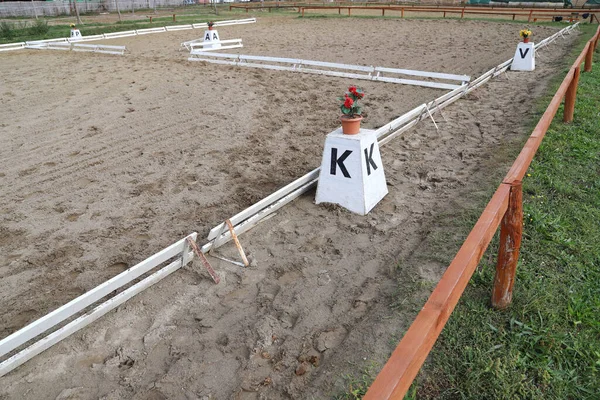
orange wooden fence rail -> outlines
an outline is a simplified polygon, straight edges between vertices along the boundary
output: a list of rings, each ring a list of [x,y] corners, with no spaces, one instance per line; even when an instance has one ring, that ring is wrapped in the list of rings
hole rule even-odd
[[[502,224],[497,267],[492,296],[492,305],[496,308],[504,308],[510,304],[521,238],[522,222],[522,187],[521,182],[533,158],[564,97],[565,99],[564,121],[572,122],[572,115],[581,64],[585,59],[585,71],[591,70],[593,54],[598,44],[600,33],[600,26],[594,36],[587,43],[585,47],[570,69],[530,137],[504,179],[492,197],[475,225],[427,301],[365,395],[364,400],[402,399],[412,383],[459,300],[472,275],[498,228]],[[571,103],[567,103],[569,95],[573,96]]]
[[[449,14],[460,14],[460,19],[469,14],[488,15],[498,15],[511,16],[514,21],[517,16],[527,16],[528,22],[540,20],[552,20],[556,15],[571,20],[578,19],[580,13],[591,13],[590,22],[598,18],[594,11],[600,12],[600,8],[586,7],[576,9],[533,7],[474,6],[437,5],[401,4],[372,2],[356,3],[344,1],[336,1],[329,3],[317,1],[313,2],[308,1],[304,2],[266,2],[259,4],[231,4],[228,10],[239,9],[244,9],[247,13],[252,10],[268,9],[269,13],[273,9],[297,8],[303,17],[306,10],[338,10],[338,14],[342,14],[342,9],[346,10],[348,15],[352,15],[352,10],[379,10],[384,17],[387,10],[400,12],[403,19],[406,12],[425,13],[442,13],[444,18]]]
[[[414,4],[398,2],[387,2],[369,1],[363,2],[341,1],[309,1],[300,2],[292,1],[272,1],[250,4],[230,4],[230,10],[234,8],[251,9],[258,9],[270,7],[276,8],[303,7],[336,8],[340,6],[363,6],[376,9],[382,7],[399,7],[409,9],[413,8],[475,10],[493,10],[516,11],[530,10],[554,12],[568,10],[572,12],[585,12],[598,7],[594,5],[585,6],[571,9],[566,9],[563,7],[523,6],[493,5],[495,6],[485,5],[480,5],[460,6],[455,3],[443,4]]]
[[[402,19],[407,12],[422,13],[442,13],[444,18],[449,14],[460,14],[460,18],[464,18],[467,14],[486,15],[511,16],[514,21],[517,16],[526,16],[528,22],[545,19],[551,20],[558,15],[569,20],[579,19],[581,13],[590,13],[590,22],[597,18],[595,11],[600,13],[600,9],[554,9],[532,8],[498,8],[498,9],[479,7],[440,7],[418,6],[356,6],[344,5],[322,6],[309,6],[298,6],[298,11],[304,16],[306,10],[338,10],[338,14],[341,14],[342,10],[347,10],[348,16],[352,15],[352,10],[361,10],[380,11],[382,16],[385,16],[386,11],[391,11],[400,12]],[[240,6],[243,8],[247,6]]]
[[[344,8],[371,9],[379,9],[383,8],[394,9],[402,9],[416,11],[420,10],[431,11],[460,11],[465,10],[465,12],[488,11],[488,10],[508,13],[513,12],[526,12],[545,13],[552,14],[558,12],[581,13],[587,12],[600,11],[600,7],[592,8],[578,8],[574,9],[556,8],[526,7],[493,7],[445,6],[423,5],[409,5],[366,3],[362,6],[361,3],[334,3],[327,5],[314,5],[302,3],[280,3],[308,9],[335,9],[340,7]],[[236,5],[233,7],[250,8],[261,8],[261,5]]]
[[[318,4],[324,7],[335,5],[359,5],[367,6],[371,4],[379,6],[386,5],[399,5],[395,3],[378,2],[374,1],[370,2],[368,1],[362,2],[340,1],[334,1],[330,2],[326,1],[309,1],[296,2],[294,1],[268,1],[252,4],[230,4],[229,9],[230,11],[235,8],[247,9],[279,8],[296,8],[302,6],[308,6]]]

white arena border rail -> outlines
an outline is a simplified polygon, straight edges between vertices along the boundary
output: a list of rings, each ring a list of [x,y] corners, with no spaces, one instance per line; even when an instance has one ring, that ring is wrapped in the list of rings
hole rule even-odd
[[[5,51],[25,49],[27,46],[36,45],[43,43],[67,42],[71,43],[110,39],[142,35],[191,29],[200,29],[208,27],[207,23],[199,23],[194,24],[171,26],[125,31],[86,36],[74,39],[70,38],[60,38],[35,41],[13,43],[0,45],[0,52]],[[256,23],[256,18],[248,18],[246,19],[215,21],[214,26],[218,27],[221,26],[238,25],[243,24]]]
[[[340,77],[402,84],[454,90],[460,87],[470,80],[470,76],[401,69],[344,64],[289,58],[218,53],[208,53],[205,49],[191,50],[189,61],[201,61],[218,64],[267,69],[272,70],[297,72]],[[437,82],[407,79],[391,77],[384,77],[382,73],[413,76],[461,82],[461,85]],[[306,68],[305,66],[342,70],[344,72],[321,69]],[[285,65],[276,65],[272,63],[283,64]]]
[[[441,110],[510,68],[513,60],[512,58],[490,70],[468,84],[463,85],[430,102],[419,106],[376,130],[379,145],[383,145],[416,125],[424,119],[430,118],[433,120],[432,114]],[[235,234],[239,235],[247,231],[256,225],[262,220],[315,186],[319,177],[319,167],[230,218]],[[224,228],[223,222],[210,230],[207,238],[208,242],[200,249],[204,253],[219,247],[231,240],[231,233]],[[577,27],[577,22],[546,38],[535,45],[536,52],[545,47],[560,37],[564,37]]]
[[[203,41],[203,38],[181,43],[181,47],[185,48],[189,51],[194,51],[194,48],[199,47],[201,51],[205,52],[208,51],[212,51],[230,49],[243,47],[242,40],[241,38],[237,39],[233,39],[214,41]],[[212,46],[220,43],[221,47],[215,48],[204,48],[204,46]]]
[[[87,44],[71,42],[50,42],[48,43],[30,44],[25,46],[26,49],[49,50],[57,50],[81,52],[89,52],[119,55],[124,55],[126,48],[125,46],[103,45]]]
[[[119,289],[164,263],[174,258],[177,258],[167,265],[89,311],[0,363],[0,377],[69,336],[80,329],[88,325],[137,294],[189,263],[193,259],[194,254],[188,242],[188,238],[195,242],[198,234],[194,232],[186,237],[114,277],[57,309],[5,338],[0,341],[0,357],[7,355],[32,339],[50,330],[108,295],[114,291]]]

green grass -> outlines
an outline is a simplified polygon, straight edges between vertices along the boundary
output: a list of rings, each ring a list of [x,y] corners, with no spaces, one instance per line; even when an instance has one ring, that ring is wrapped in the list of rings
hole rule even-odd
[[[455,399],[600,399],[600,105],[600,63],[596,63],[594,72],[581,74],[574,123],[563,125],[561,107],[538,152],[524,181],[524,234],[512,306],[504,312],[493,311],[489,305],[495,266],[493,257],[485,256],[438,341],[412,390],[416,390],[416,398]],[[493,243],[488,254],[496,255],[497,244]],[[469,230],[480,213],[472,213]]]
[[[421,372],[404,399],[598,399],[600,391],[600,314],[600,249],[600,207],[600,62],[592,74],[582,74],[574,124],[561,124],[562,108],[543,143],[524,183],[525,211],[526,218],[523,244],[512,307],[508,311],[498,312],[489,308],[498,242],[496,235]],[[408,263],[432,262],[449,264],[507,171],[508,167],[488,171],[484,180],[488,186],[469,194],[470,205],[460,201],[454,209],[436,216],[438,228],[430,233],[425,247],[433,250]],[[596,31],[597,25],[581,25],[582,38],[563,62],[564,69],[558,72],[544,96],[532,102],[534,112],[525,131],[531,132],[546,108],[575,58],[579,55],[588,38]],[[432,288],[425,292],[421,286],[432,283],[400,275],[401,289],[391,303],[392,310],[398,305],[416,315]],[[356,374],[343,376],[346,390],[335,399],[356,399],[362,396],[376,376],[370,368],[362,366]],[[489,156],[491,165],[505,165],[515,159],[525,140],[525,136],[520,143],[504,143]],[[404,332],[389,340],[394,347]],[[585,249],[579,256],[572,254]]]
[[[345,392],[337,396],[334,396],[334,400],[359,400],[365,395],[368,388],[373,380],[374,380],[378,370],[380,370],[382,366],[372,361],[369,361],[366,366],[362,369],[358,375],[353,375],[349,374],[343,376],[345,388],[346,388]],[[359,366],[353,364],[358,370]]]
[[[166,26],[208,22],[236,18],[240,18],[239,13],[231,12],[221,9],[218,16],[214,14],[211,7],[195,7],[191,9],[178,9],[172,13],[177,15],[175,23],[171,16],[154,17],[151,24],[148,19],[128,20],[112,23],[99,23],[89,22],[79,25],[82,35],[87,36],[122,31]],[[70,34],[70,23],[74,22],[74,18],[65,21],[61,24],[46,24],[51,18],[35,20],[27,19],[18,19],[0,22],[0,44],[66,37]],[[137,15],[152,15],[153,10],[142,11],[138,10]],[[126,15],[128,13],[122,10],[122,14]]]
[[[77,25],[84,36],[121,31],[175,25],[196,23],[254,16],[265,17],[279,15],[297,16],[302,18],[297,12],[287,8],[277,9],[273,7],[272,12],[256,10],[251,10],[250,14],[241,9],[228,10],[228,5],[218,6],[218,15],[214,15],[213,6],[188,6],[174,9],[173,13],[177,14],[177,21],[173,23],[172,16],[155,16],[151,24],[147,18],[135,20],[127,19],[131,12],[123,9],[120,13],[125,16],[123,21],[112,23],[97,23],[93,21],[93,14],[81,14],[85,24]],[[67,37],[71,34],[69,24],[76,21],[74,17],[58,16],[35,20],[29,18],[9,17],[0,23],[0,44],[38,40]],[[349,16],[345,15],[309,13],[304,18],[308,19],[317,18],[354,18],[375,19],[399,19],[400,15],[384,16],[355,15]],[[523,24],[524,21],[478,18],[465,18],[465,20],[472,20],[494,22],[506,22]],[[135,11],[137,16],[149,16],[154,14],[152,9]],[[542,22],[529,25],[542,25],[565,26],[561,23]],[[440,17],[408,17],[404,19],[434,19],[444,19]]]

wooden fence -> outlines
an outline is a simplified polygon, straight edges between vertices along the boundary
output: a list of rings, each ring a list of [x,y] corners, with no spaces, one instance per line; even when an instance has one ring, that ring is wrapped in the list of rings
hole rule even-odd
[[[522,150],[475,225],[424,306],[365,395],[364,400],[402,399],[412,383],[459,300],[472,275],[498,228],[500,225],[500,239],[498,259],[492,294],[492,306],[497,309],[505,308],[511,303],[516,269],[521,241],[523,217],[522,194],[522,180],[548,129],[564,97],[565,100],[563,122],[572,122],[577,89],[582,63],[585,62],[584,71],[588,72],[592,70],[593,55],[599,43],[600,27],[589,41],[570,69]]]
[[[298,6],[298,11],[304,16],[307,10],[337,10],[340,15],[344,9],[348,16],[351,16],[353,10],[358,10],[379,11],[384,17],[387,10],[388,15],[392,12],[399,13],[401,18],[404,18],[406,14],[410,13],[423,14],[428,14],[432,13],[443,18],[454,15],[458,16],[462,19],[469,15],[497,16],[501,16],[515,20],[519,17],[527,18],[528,22],[534,22],[538,20],[553,20],[554,17],[562,17],[563,20],[571,22],[579,20],[583,14],[589,14],[590,22],[598,19],[596,12],[600,13],[600,8],[593,9],[589,8],[572,9],[558,8],[553,9],[541,8],[511,8],[505,7],[501,8],[487,7],[464,7],[396,6],[362,6],[348,5],[326,6]],[[243,8],[247,6],[232,6],[239,8]],[[251,5],[246,11],[253,8]]]
[[[237,8],[247,9],[286,8],[294,7],[295,8],[317,6],[336,9],[339,6],[363,6],[376,9],[385,6],[411,8],[417,8],[422,7],[442,9],[452,7],[463,8],[460,0],[451,1],[453,0],[446,1],[442,4],[435,4],[431,1],[418,0],[412,1],[366,1],[362,2],[345,0],[337,1],[312,1],[274,1],[254,2],[246,4],[241,4],[237,2],[234,4],[230,4],[230,10]],[[522,6],[511,6],[507,3],[503,4],[488,5],[470,5],[465,7],[471,9],[502,10],[521,10],[525,9],[548,10],[555,10],[553,11],[565,10],[561,3],[557,3],[553,6],[540,5]],[[584,1],[582,5],[576,5],[575,10],[598,8],[596,5],[590,5],[586,6]]]

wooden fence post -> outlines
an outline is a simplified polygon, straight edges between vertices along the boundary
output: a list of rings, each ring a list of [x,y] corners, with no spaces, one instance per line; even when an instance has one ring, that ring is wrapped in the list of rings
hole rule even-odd
[[[533,10],[531,10],[528,17],[528,23],[531,22],[532,14],[533,14]]]
[[[590,43],[585,59],[584,70],[586,72],[591,72],[592,70],[593,57],[594,49],[594,43]]]
[[[566,92],[565,97],[564,109],[563,122],[568,123],[573,121],[574,110],[577,90],[580,73],[580,66],[575,68],[573,77]]]
[[[494,309],[504,309],[510,305],[511,301],[522,236],[523,209],[522,196],[522,181],[512,181],[510,185],[509,201],[507,210],[502,220],[501,226],[499,251],[495,276],[491,303]]]

